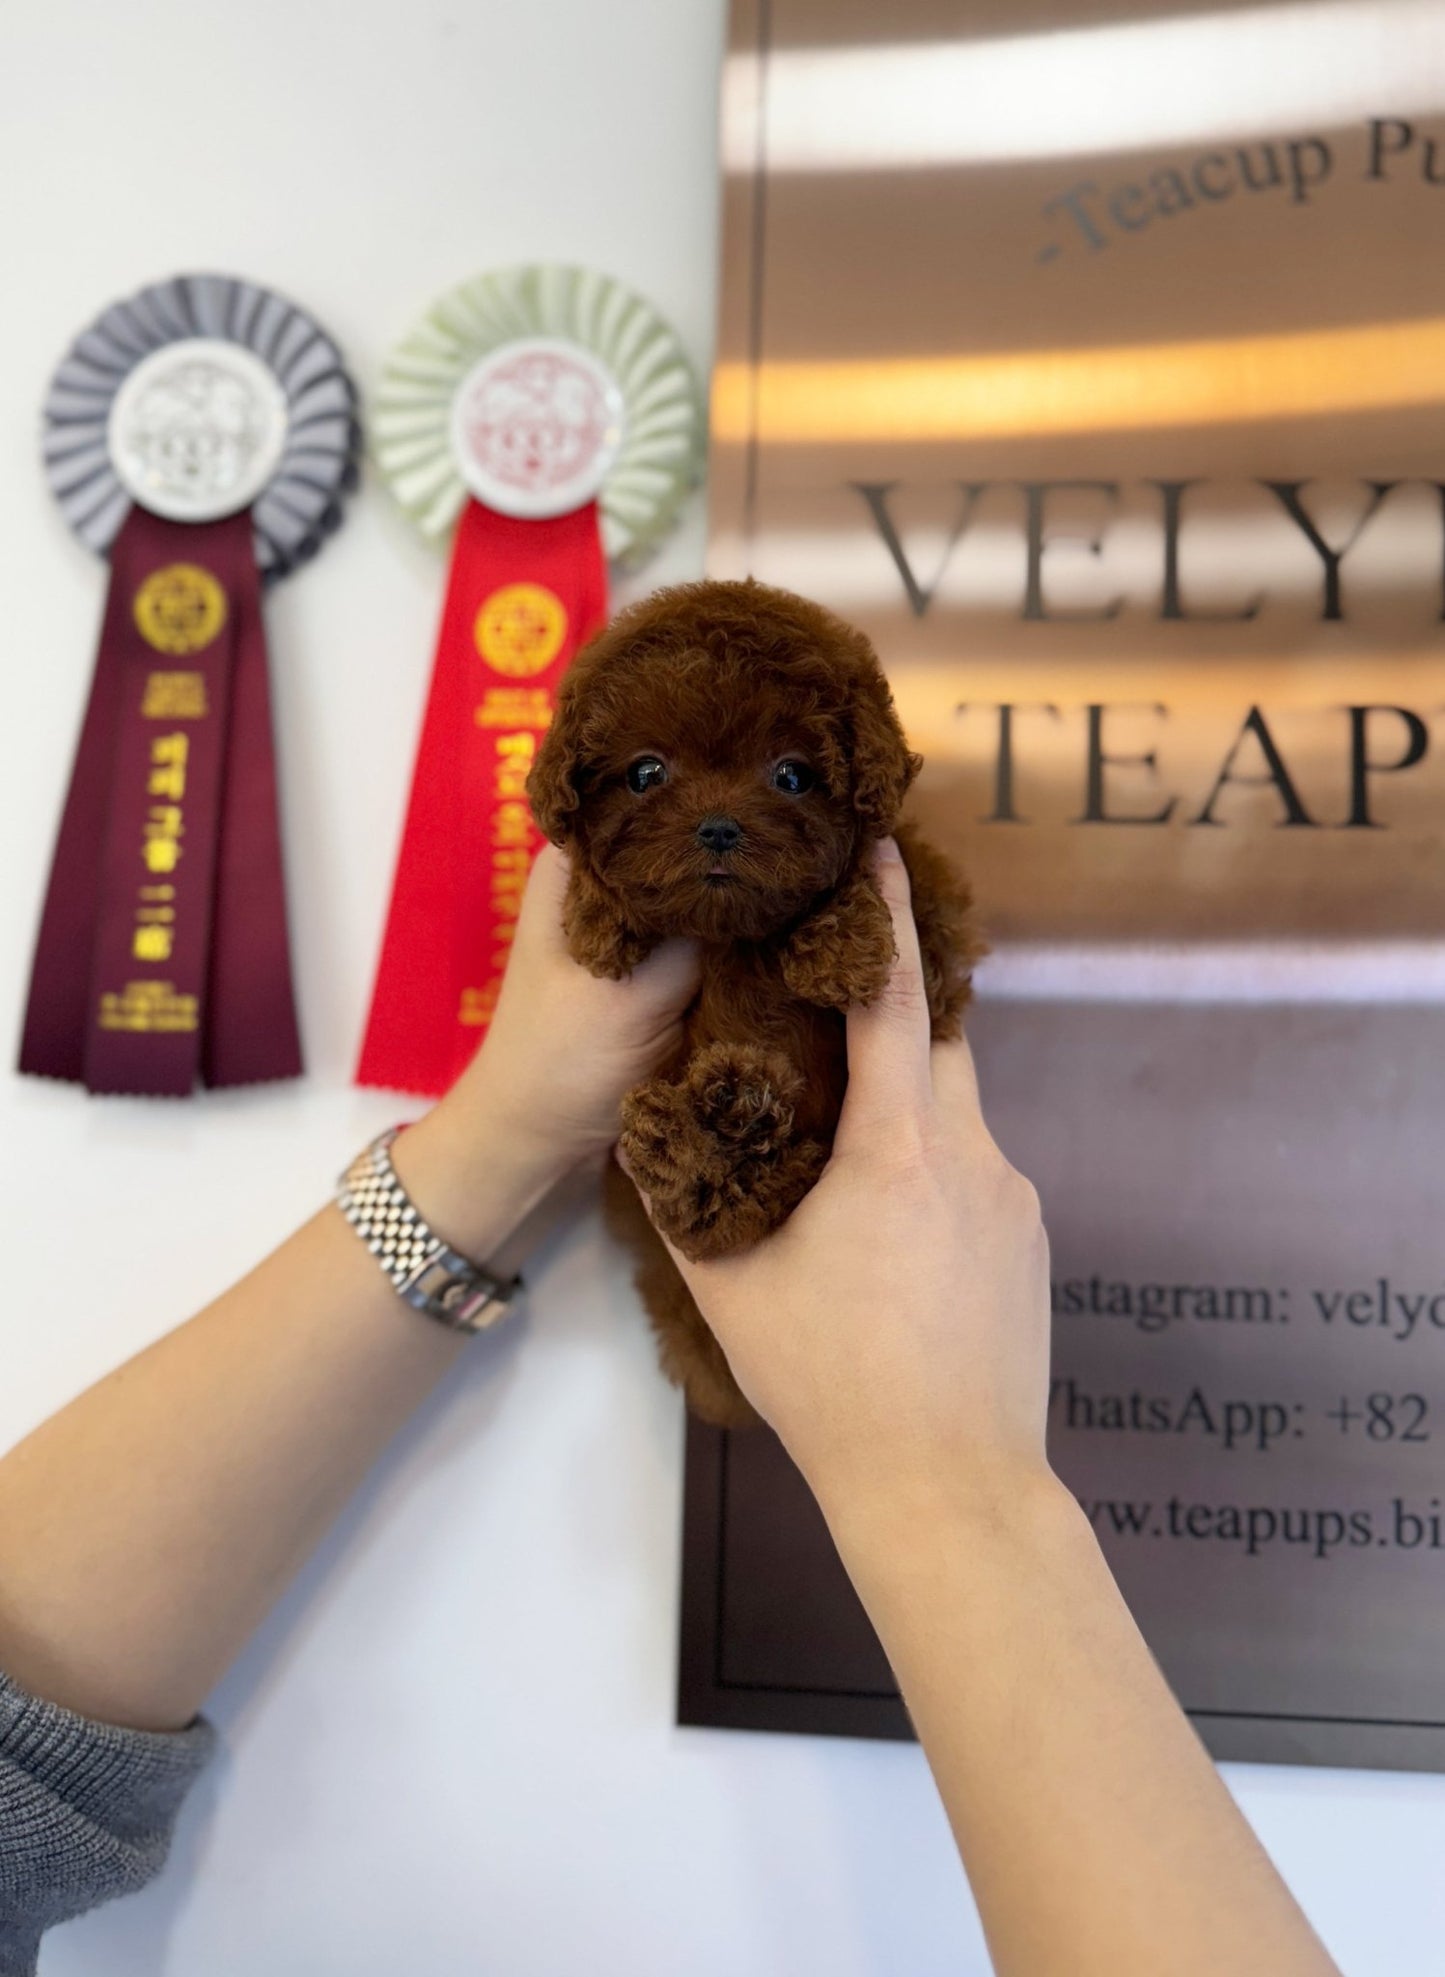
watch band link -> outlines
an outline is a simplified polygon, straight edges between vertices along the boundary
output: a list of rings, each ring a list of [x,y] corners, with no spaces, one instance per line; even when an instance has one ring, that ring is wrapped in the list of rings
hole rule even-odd
[[[393,1166],[390,1149],[402,1128],[394,1127],[382,1133],[355,1158],[339,1181],[336,1203],[405,1302],[450,1329],[470,1334],[487,1328],[504,1317],[521,1283],[520,1277],[504,1279],[454,1250],[431,1229],[403,1188]]]

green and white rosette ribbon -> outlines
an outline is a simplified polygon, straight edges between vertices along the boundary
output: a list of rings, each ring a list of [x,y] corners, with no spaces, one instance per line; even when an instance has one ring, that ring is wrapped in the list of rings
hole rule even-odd
[[[538,342],[578,349],[609,377],[620,400],[620,432],[596,493],[603,547],[608,561],[628,568],[642,561],[666,534],[701,474],[705,444],[704,406],[697,378],[674,330],[642,296],[607,276],[572,266],[525,265],[478,275],[443,296],[389,355],[374,398],[370,424],[373,456],[398,503],[428,537],[445,540],[457,522],[475,478],[454,436],[458,396],[481,364],[509,347]]]
[[[491,1019],[530,861],[541,841],[525,801],[526,776],[567,666],[608,615],[608,565],[639,563],[670,528],[701,470],[705,420],[698,382],[675,333],[643,298],[607,277],[575,267],[524,266],[474,277],[439,300],[387,358],[370,424],[374,456],[396,499],[427,536],[452,543],[447,593],[384,941],[358,1072],[361,1084],[432,1094],[444,1091],[465,1066]]]

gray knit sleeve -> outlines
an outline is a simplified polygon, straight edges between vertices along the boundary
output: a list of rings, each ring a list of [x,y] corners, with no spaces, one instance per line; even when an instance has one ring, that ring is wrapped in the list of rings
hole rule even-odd
[[[215,1734],[203,1720],[176,1734],[149,1733],[97,1723],[32,1697],[0,1673],[0,1977],[31,1977],[43,1931],[50,1925],[145,1885],[163,1866],[179,1805],[212,1751]]]

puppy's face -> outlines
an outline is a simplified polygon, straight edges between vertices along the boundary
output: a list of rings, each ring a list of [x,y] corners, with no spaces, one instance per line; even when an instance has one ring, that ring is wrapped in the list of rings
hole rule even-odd
[[[755,585],[701,584],[659,594],[620,618],[582,657],[565,684],[557,717],[539,753],[529,789],[541,827],[582,861],[629,925],[644,933],[688,935],[710,941],[762,938],[787,925],[847,876],[868,840],[891,828],[913,768],[876,661],[865,640],[814,605]]]
[[[573,840],[595,874],[622,902],[628,921],[642,931],[687,934],[710,940],[763,937],[800,913],[813,898],[835,886],[854,856],[857,833],[833,722],[775,683],[739,703],[736,680],[726,666],[699,662],[673,685],[644,669],[588,757]]]

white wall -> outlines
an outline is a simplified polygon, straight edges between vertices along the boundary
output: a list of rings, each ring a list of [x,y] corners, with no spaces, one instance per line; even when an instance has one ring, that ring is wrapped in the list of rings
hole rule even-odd
[[[659,1379],[621,1264],[589,1218],[538,1262],[526,1326],[487,1343],[386,1464],[215,1700],[226,1753],[189,1808],[170,1873],[149,1893],[55,1935],[44,1958],[50,1977],[379,1977],[487,1972],[503,1977],[938,1977],[987,1969],[978,1928],[916,1749],[673,1730],[681,1414]],[[7,9],[0,46],[0,594],[4,607],[0,1039],[15,1036],[36,913],[99,614],[104,574],[63,533],[36,466],[37,408],[50,367],[74,331],[111,297],[187,266],[241,271],[293,293],[337,334],[364,389],[387,346],[432,296],[471,271],[526,257],[589,261],[649,293],[706,364],[714,303],[715,86],[723,0],[234,0],[37,0]],[[395,1107],[347,1086],[379,935],[443,572],[369,486],[321,560],[269,599],[292,899],[310,1077],[301,1086],[183,1104],[102,1101],[9,1078],[0,1146],[7,1238],[0,1444],[205,1299],[321,1199],[343,1160]],[[1442,1967],[1445,1780],[1237,1769],[1230,1782],[1352,1977],[1421,1977]],[[703,526],[697,509],[643,585],[699,569]]]

